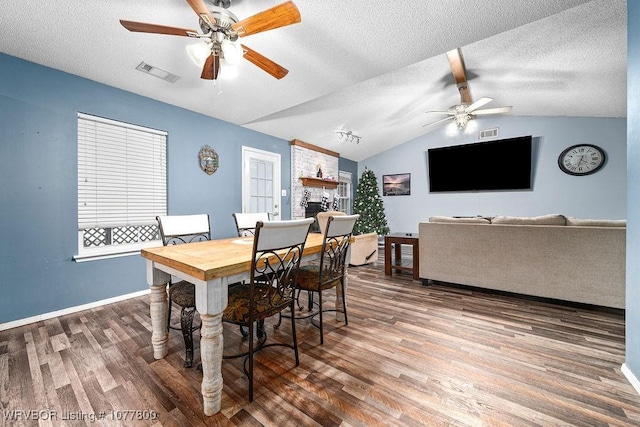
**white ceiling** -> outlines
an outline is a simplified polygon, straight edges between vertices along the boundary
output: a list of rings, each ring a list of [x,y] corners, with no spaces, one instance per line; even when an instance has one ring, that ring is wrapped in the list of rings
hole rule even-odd
[[[31,0],[3,0],[0,21],[0,52],[60,70],[288,140],[296,138],[340,153],[344,157],[358,161],[429,132],[432,128],[422,126],[439,118],[424,113],[429,110],[443,110],[460,101],[444,52],[461,46],[474,100],[487,95],[495,100],[485,108],[513,105],[512,116],[561,116],[626,117],[626,0],[418,0],[399,2],[376,0],[294,0],[302,17],[301,23],[246,37],[241,42],[288,69],[290,74],[278,81],[247,61],[242,61],[236,80],[221,80],[221,94],[211,81],[199,79],[201,70],[189,60],[184,46],[200,42],[192,38],[128,32],[120,25],[119,18],[199,30],[197,15],[184,0],[55,0],[46,2]],[[230,10],[241,20],[285,0],[232,0]],[[142,61],[178,75],[180,79],[172,84],[134,69]],[[350,130],[362,137],[361,144],[340,141],[335,130]]]

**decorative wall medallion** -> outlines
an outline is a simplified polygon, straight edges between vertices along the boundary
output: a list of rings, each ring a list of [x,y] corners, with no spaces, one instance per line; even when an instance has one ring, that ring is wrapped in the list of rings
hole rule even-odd
[[[206,145],[200,149],[199,154],[199,161],[200,167],[203,171],[209,175],[215,173],[218,168],[219,164],[219,157],[216,151],[212,148]]]

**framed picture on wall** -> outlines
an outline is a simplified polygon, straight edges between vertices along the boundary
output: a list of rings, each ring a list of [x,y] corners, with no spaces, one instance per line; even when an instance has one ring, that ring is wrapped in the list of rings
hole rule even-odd
[[[383,175],[383,196],[391,196],[410,195],[410,187],[411,173],[402,173],[404,174]]]

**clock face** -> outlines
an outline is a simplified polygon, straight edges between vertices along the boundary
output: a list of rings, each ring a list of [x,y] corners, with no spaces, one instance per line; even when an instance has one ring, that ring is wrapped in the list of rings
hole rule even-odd
[[[561,170],[567,174],[579,176],[591,174],[596,172],[604,166],[606,156],[603,150],[599,147],[589,144],[580,144],[569,147],[562,152],[558,159],[558,164]]]

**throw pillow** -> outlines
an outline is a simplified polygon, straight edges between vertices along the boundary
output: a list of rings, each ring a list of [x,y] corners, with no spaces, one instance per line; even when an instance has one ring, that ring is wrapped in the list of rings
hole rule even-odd
[[[481,217],[456,217],[438,216],[434,216],[429,219],[429,222],[442,223],[463,223],[486,224],[490,224],[490,221],[485,218]]]
[[[563,215],[557,214],[551,214],[542,216],[530,217],[506,216],[497,216],[492,219],[491,223],[494,224],[523,225],[547,225],[562,226],[566,225],[566,219]]]
[[[567,226],[586,226],[609,227],[626,227],[626,220],[609,220],[587,219],[580,219],[572,217],[567,217]]]

